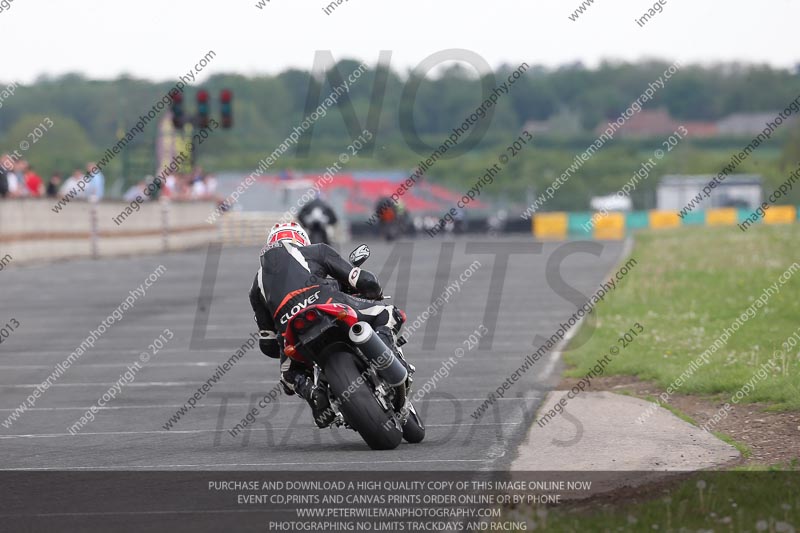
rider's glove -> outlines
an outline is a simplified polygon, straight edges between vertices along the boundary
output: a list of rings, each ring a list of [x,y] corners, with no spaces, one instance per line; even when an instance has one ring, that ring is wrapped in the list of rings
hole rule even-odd
[[[382,289],[375,275],[368,271],[356,267],[351,270],[348,280],[351,286],[357,290],[359,294],[368,299],[379,300],[383,298]]]

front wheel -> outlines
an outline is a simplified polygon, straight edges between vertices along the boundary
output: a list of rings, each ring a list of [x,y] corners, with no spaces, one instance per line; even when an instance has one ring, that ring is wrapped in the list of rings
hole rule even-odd
[[[358,432],[372,450],[390,450],[396,448],[402,440],[403,433],[397,426],[392,412],[385,411],[376,398],[373,391],[357,365],[355,356],[347,352],[337,352],[329,355],[325,368],[325,374],[331,390],[347,423]]]

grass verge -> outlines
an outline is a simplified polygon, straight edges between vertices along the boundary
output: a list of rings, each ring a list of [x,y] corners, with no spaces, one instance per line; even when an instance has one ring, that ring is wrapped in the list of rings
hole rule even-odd
[[[564,355],[571,368],[566,374],[570,376],[585,375],[611,346],[620,346],[620,337],[638,322],[646,329],[604,369],[606,374],[632,375],[644,380],[652,380],[665,389],[689,369],[691,363],[713,347],[713,353],[678,388],[679,393],[718,394],[731,397],[750,384],[740,402],[768,402],[778,409],[800,409],[800,278],[800,223],[786,226],[756,226],[743,233],[735,227],[687,228],[665,231],[649,231],[638,234],[632,255],[639,263],[611,296],[597,306],[593,319],[584,324]],[[769,286],[776,291],[763,306],[750,307]],[[770,360],[774,362],[765,379],[758,378],[759,369]],[[719,339],[726,327],[732,332],[724,342]],[[741,324],[734,329],[733,324],[738,320]]]

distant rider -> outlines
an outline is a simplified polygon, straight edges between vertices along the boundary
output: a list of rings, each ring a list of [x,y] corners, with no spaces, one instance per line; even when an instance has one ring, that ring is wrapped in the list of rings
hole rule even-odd
[[[315,198],[305,204],[301,209],[297,216],[300,223],[306,230],[310,231],[315,224],[319,224],[324,229],[326,237],[326,242],[330,242],[332,229],[337,223],[338,219],[335,212],[329,204],[325,202],[318,193]]]

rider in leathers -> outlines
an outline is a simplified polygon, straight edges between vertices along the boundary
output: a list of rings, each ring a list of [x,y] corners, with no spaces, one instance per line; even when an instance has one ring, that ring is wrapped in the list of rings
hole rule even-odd
[[[287,395],[298,394],[311,405],[315,420],[320,427],[325,427],[333,421],[333,416],[326,396],[315,390],[311,373],[306,366],[287,357],[283,352],[283,336],[289,319],[300,310],[313,304],[334,301],[348,305],[356,311],[359,319],[368,322],[385,343],[402,359],[402,353],[396,348],[395,337],[402,325],[403,316],[393,305],[383,305],[370,300],[382,300],[382,289],[376,277],[370,272],[353,266],[327,244],[311,244],[307,235],[299,224],[275,224],[260,257],[261,266],[250,290],[250,300],[260,332],[260,349],[266,356],[281,359],[281,383]],[[327,276],[348,285],[368,300],[341,293],[337,281],[325,280]]]

